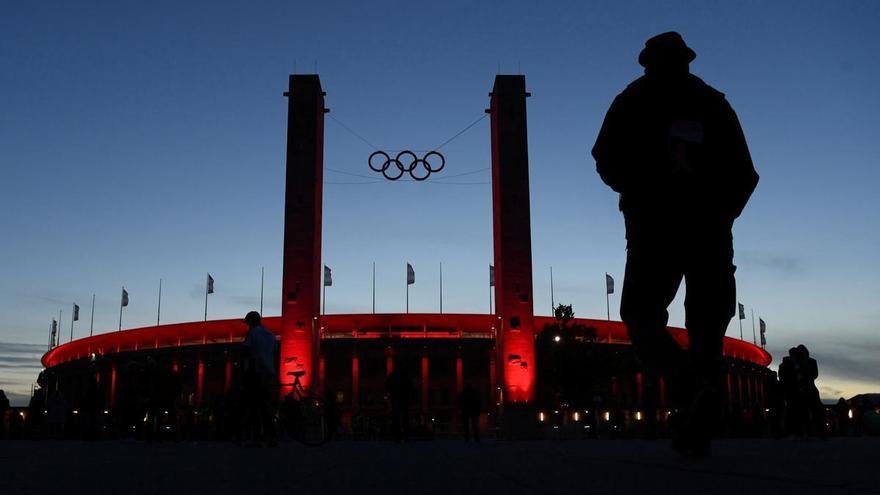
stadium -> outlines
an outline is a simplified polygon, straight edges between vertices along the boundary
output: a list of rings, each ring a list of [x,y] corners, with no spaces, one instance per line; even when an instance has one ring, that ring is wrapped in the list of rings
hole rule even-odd
[[[339,411],[342,426],[350,431],[380,431],[381,418],[387,414],[386,379],[396,368],[409,371],[417,391],[412,406],[414,423],[430,434],[456,431],[457,395],[467,383],[481,392],[484,423],[500,432],[516,428],[580,428],[624,434],[638,431],[647,419],[663,422],[664,383],[646,379],[634,357],[625,327],[618,321],[575,319],[570,323],[588,332],[571,340],[593,348],[596,363],[618,363],[602,367],[582,403],[560,403],[548,389],[542,390],[542,357],[536,354],[536,342],[559,326],[556,318],[533,315],[532,281],[525,76],[497,76],[490,98],[494,248],[494,314],[324,314],[320,313],[323,151],[324,95],[318,75],[291,75],[289,92],[284,249],[281,316],[263,318],[263,323],[279,340],[277,359],[282,396],[290,391],[291,374],[297,372],[305,389],[322,396]],[[196,429],[216,430],[224,407],[240,378],[237,360],[247,326],[240,319],[171,324],[93,335],[52,348],[41,358],[45,369],[40,379],[46,402],[62,396],[68,422],[75,425],[80,410],[97,409],[126,427],[142,416],[144,395],[165,394],[161,410]],[[724,342],[728,411],[763,417],[772,399],[775,373],[768,369],[772,357],[758,345],[727,337]],[[661,407],[649,419],[644,411],[646,389],[657,390]],[[683,346],[687,347],[687,331],[671,327],[667,330]]]

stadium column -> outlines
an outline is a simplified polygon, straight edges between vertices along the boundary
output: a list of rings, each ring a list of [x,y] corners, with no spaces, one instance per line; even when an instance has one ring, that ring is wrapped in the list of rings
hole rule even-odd
[[[421,359],[421,409],[424,414],[427,414],[429,405],[429,387],[430,383],[429,366],[429,357],[424,353],[428,352],[424,350]]]
[[[288,393],[294,378],[289,374],[296,371],[306,372],[300,379],[304,388],[309,389],[316,372],[317,356],[319,352],[319,311],[320,307],[323,153],[324,112],[324,96],[318,75],[291,75],[289,79],[288,104],[288,117],[283,264],[281,325],[280,382],[288,385],[282,387],[282,395]]]
[[[359,357],[357,353],[354,353],[351,359],[351,369],[352,391],[352,412],[357,414],[359,410],[359,377],[360,373],[359,366]]]
[[[500,318],[500,327],[496,339],[498,375],[505,403],[520,403],[533,401],[535,380],[530,211],[526,105],[525,77],[521,75],[497,75],[490,98],[492,178],[496,317]]]

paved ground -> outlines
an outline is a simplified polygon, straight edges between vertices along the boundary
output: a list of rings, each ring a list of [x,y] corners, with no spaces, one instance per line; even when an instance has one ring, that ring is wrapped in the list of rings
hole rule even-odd
[[[417,494],[502,493],[688,494],[693,493],[749,495],[770,494],[880,494],[880,439],[858,438],[826,441],[723,440],[716,443],[714,458],[699,462],[682,460],[671,453],[665,441],[618,440],[505,442],[489,440],[477,445],[448,440],[407,444],[344,441],[312,448],[286,443],[276,448],[243,448],[221,443],[146,444],[135,442],[0,442],[0,494],[37,493],[224,493],[249,494],[269,493],[324,494],[335,493],[384,494],[413,493]]]

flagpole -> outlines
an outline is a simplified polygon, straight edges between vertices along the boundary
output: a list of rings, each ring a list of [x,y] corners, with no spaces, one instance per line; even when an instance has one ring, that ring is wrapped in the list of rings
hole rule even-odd
[[[162,278],[160,278],[159,284],[158,295],[157,316],[157,326],[161,325],[160,324],[161,308],[162,283]]]
[[[373,262],[372,265],[372,313],[375,314],[375,262]]]
[[[554,294],[553,273],[552,266],[550,266],[550,281],[551,303],[551,316],[555,315],[555,303]]]
[[[440,278],[439,282],[440,292],[440,296],[439,300],[440,306],[440,314],[444,313],[443,312],[443,300],[442,273],[442,261],[441,261],[439,266],[440,268],[439,272]]]
[[[263,307],[264,285],[264,266],[261,266],[261,279],[260,300],[260,313],[262,316],[263,312]]]
[[[90,322],[90,336],[94,335],[93,334],[94,313],[95,301],[95,294],[93,293]]]
[[[60,346],[60,340],[62,332],[62,315],[63,309],[60,309],[59,312],[58,324],[58,328],[57,337],[58,343]]]
[[[740,333],[740,340],[744,340],[743,339],[742,318],[740,318],[739,309],[738,312],[737,316],[739,321]]]
[[[493,314],[493,288],[496,284],[495,277],[494,266],[490,264],[489,267],[489,314]]]
[[[123,304],[122,297],[120,301],[119,322],[118,331],[121,331],[122,318],[123,306],[122,302]],[[122,294],[126,293],[125,292],[124,285],[122,288]]]
[[[408,295],[409,291],[409,265],[407,262],[407,268],[406,289],[406,312],[408,315],[409,311],[409,299]]]
[[[492,285],[490,284],[488,289],[489,293],[489,314],[493,314],[492,305]]]
[[[326,314],[326,264],[324,267],[324,277],[322,291],[322,308],[321,315]]]
[[[76,313],[75,315],[75,307],[72,311],[71,318],[70,338],[70,341],[74,340],[73,339],[73,330]],[[76,303],[74,303],[74,308],[76,305]]]
[[[208,294],[208,288],[209,290],[208,284],[208,280],[210,279],[206,278],[211,276],[208,273],[206,276],[205,303],[204,310],[204,320],[206,323],[207,319],[207,314]]]
[[[610,321],[610,296],[608,288],[608,279],[609,275],[606,271],[606,304],[607,320]]]
[[[751,308],[751,318],[753,333],[753,343],[757,345],[757,340],[755,331],[754,312],[753,308]]]

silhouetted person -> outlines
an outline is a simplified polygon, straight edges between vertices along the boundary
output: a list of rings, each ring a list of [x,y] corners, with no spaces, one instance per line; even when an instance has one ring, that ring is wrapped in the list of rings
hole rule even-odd
[[[277,373],[274,359],[276,344],[275,336],[261,325],[261,317],[258,312],[252,311],[245,316],[245,322],[249,328],[242,346],[244,377],[244,414],[246,423],[245,430],[251,432],[251,440],[256,441],[263,439],[267,441],[270,445],[274,445],[276,440],[273,405]]]
[[[848,436],[850,433],[850,406],[844,397],[840,397],[834,408],[835,417],[836,417],[838,435],[843,436]]]
[[[818,378],[818,367],[817,362],[814,358],[810,357],[809,351],[805,345],[801,344],[797,346],[797,357],[799,365],[802,370],[802,380],[803,405],[806,410],[805,415],[809,417],[812,428],[817,436],[823,438],[827,438],[827,431],[824,405],[822,404],[819,391],[814,381]]]
[[[468,383],[463,388],[458,397],[458,402],[465,434],[465,442],[469,442],[471,429],[473,432],[473,437],[476,442],[480,442],[479,429],[479,422],[481,406],[479,393],[472,385]]]
[[[784,416],[785,430],[789,436],[797,437],[804,436],[806,429],[806,408],[804,407],[803,376],[800,366],[800,362],[797,358],[798,350],[792,346],[780,364],[778,374],[785,403],[785,412]]]
[[[601,179],[620,195],[620,207],[625,219],[628,252],[620,312],[636,352],[647,368],[663,376],[668,386],[669,396],[681,412],[673,446],[685,456],[708,456],[712,433],[719,418],[722,377],[722,339],[736,306],[732,238],[732,224],[742,211],[758,181],[739,122],[725,96],[689,72],[689,64],[697,56],[674,31],[649,38],[638,58],[646,73],[632,83],[612,102],[592,151]],[[685,306],[690,348],[685,352],[666,331],[669,307],[684,277],[688,285]]]
[[[403,442],[409,441],[410,420],[409,412],[413,393],[413,383],[408,372],[402,366],[398,366],[392,372],[386,381],[386,389],[389,395],[391,404],[391,415],[392,439]]]

